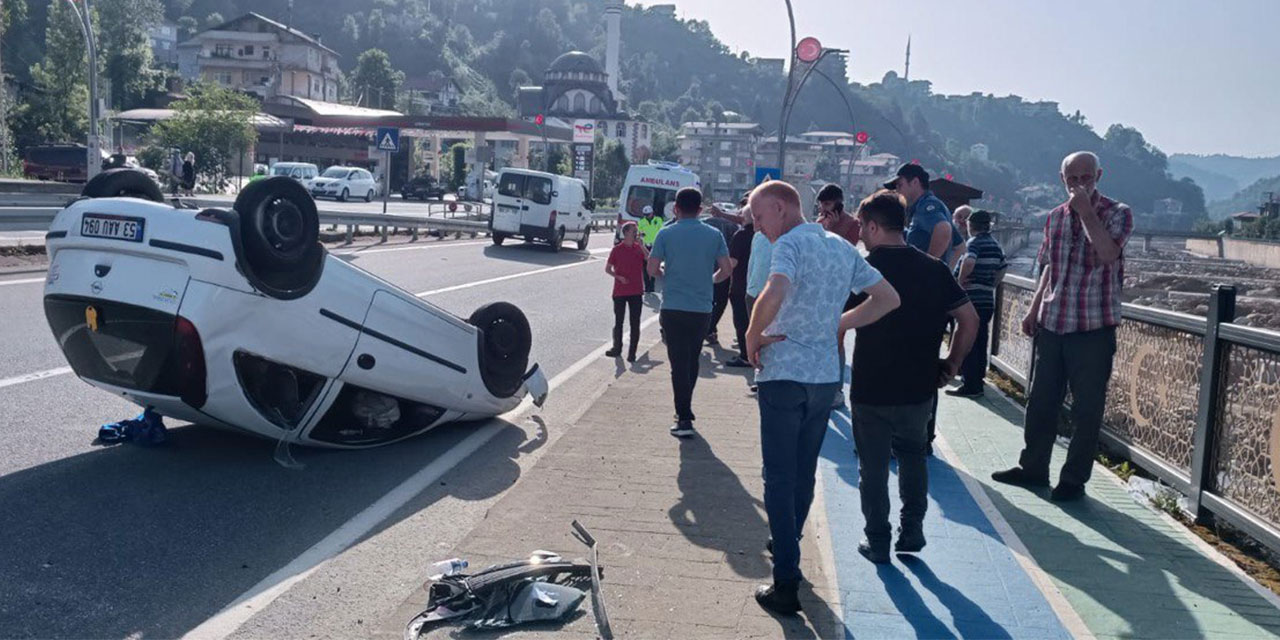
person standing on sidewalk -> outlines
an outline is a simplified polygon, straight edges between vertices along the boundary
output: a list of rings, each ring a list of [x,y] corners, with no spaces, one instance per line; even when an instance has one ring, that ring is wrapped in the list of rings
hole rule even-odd
[[[857,218],[845,212],[843,190],[836,184],[827,184],[818,192],[817,199],[819,206],[818,221],[824,229],[845,239],[855,250],[860,240],[861,225]],[[842,333],[838,338],[837,346],[842,377],[846,362],[844,346],[845,337]],[[853,307],[856,294],[850,293],[844,308],[846,312]],[[837,393],[832,407],[841,407],[845,403],[842,394]]]
[[[703,197],[696,188],[687,187],[677,191],[674,210],[678,221],[658,232],[647,266],[650,277],[664,276],[664,288],[660,312],[660,325],[666,341],[672,381],[676,420],[670,431],[673,436],[684,438],[695,435],[692,396],[698,378],[702,344],[706,336],[711,315],[714,283],[729,279],[732,268],[723,234],[698,220]]]
[[[718,326],[730,302],[731,281],[727,279],[716,283],[713,290],[713,307],[706,341],[707,345],[718,345]],[[724,237],[727,247],[731,242],[734,235],[740,228],[740,224],[729,218],[717,206],[711,205],[710,210],[711,216],[705,220],[706,224],[721,232]]]
[[[934,410],[938,388],[954,377],[971,346],[977,332],[978,314],[945,264],[904,243],[905,201],[899,194],[881,190],[867,198],[858,206],[863,225],[863,243],[871,250],[867,260],[900,295],[902,305],[879,321],[856,332],[850,398],[854,440],[859,461],[859,487],[866,534],[857,550],[874,563],[888,563],[890,538],[888,480],[891,455],[897,459],[902,512],[895,550],[900,553],[918,552],[924,547],[923,520],[927,507],[927,475],[928,425]],[[940,361],[938,356],[947,319],[954,318],[957,325],[947,357]],[[855,313],[868,302],[861,302],[851,313]]]
[[[773,244],[765,234],[757,228],[752,238],[747,274],[746,297],[748,316],[753,312],[755,301],[761,294],[767,282],[771,265]],[[753,381],[749,388],[752,393],[757,393],[757,386]]]
[[[612,249],[606,263],[605,272],[614,278],[613,299],[615,322],[613,329],[613,347],[604,354],[608,357],[619,357],[622,349],[622,333],[624,316],[630,312],[630,338],[627,362],[635,362],[640,333],[640,320],[643,292],[643,275],[648,254],[640,243],[637,224],[627,221],[622,228],[622,241]]]
[[[663,218],[655,216],[653,206],[645,205],[642,210],[642,216],[637,223],[644,248],[647,252],[651,252],[658,233],[663,228]],[[655,280],[646,269],[643,275],[644,284],[643,293],[647,294],[655,291]]]
[[[1033,337],[1035,358],[1024,423],[1025,444],[1018,466],[991,474],[997,482],[1032,487],[1049,487],[1049,464],[1058,429],[1058,417],[1069,385],[1072,394],[1071,417],[1075,429],[1058,482],[1050,494],[1054,501],[1075,501],[1085,496],[1084,486],[1091,477],[1116,345],[1116,327],[1121,323],[1121,292],[1124,280],[1124,248],[1133,230],[1133,216],[1128,206],[1101,195],[1096,186],[1103,173],[1096,154],[1081,151],[1069,155],[1062,161],[1061,178],[1070,198],[1048,214],[1037,262],[1044,266],[1031,305],[1022,322],[1023,332]]]
[[[751,366],[746,349],[746,332],[749,325],[750,307],[747,297],[748,272],[753,241],[756,233],[748,204],[749,192],[739,202],[743,225],[734,235],[729,244],[729,253],[733,269],[729,295],[739,354],[724,364],[730,367],[746,368]]]
[[[966,253],[960,264],[958,279],[978,313],[979,325],[976,339],[961,367],[962,384],[959,388],[945,390],[948,395],[970,398],[979,398],[983,396],[984,380],[988,364],[989,327],[995,310],[995,290],[1008,267],[1003,249],[991,233],[991,213],[985,210],[979,210],[966,216],[969,240]]]
[[[817,461],[830,412],[831,398],[840,392],[841,380],[835,342],[838,331],[868,326],[899,305],[895,289],[844,240],[813,223],[804,223],[798,191],[786,182],[769,181],[752,191],[749,206],[762,232],[774,242],[769,279],[754,308],[746,337],[751,361],[757,368],[765,506],[771,534],[770,550],[773,555],[773,582],[756,588],[755,598],[765,610],[791,615],[800,609],[797,594],[801,574],[799,541],[813,498]],[[842,316],[842,311],[850,291],[866,292],[869,301]]]
[[[968,205],[963,205],[956,208],[952,213],[952,221],[956,230],[960,232],[961,236],[966,242],[971,236],[968,232],[968,227],[967,222],[974,210]],[[958,273],[958,269],[964,258],[967,252],[958,250],[953,252],[950,260],[948,264],[953,273]]]

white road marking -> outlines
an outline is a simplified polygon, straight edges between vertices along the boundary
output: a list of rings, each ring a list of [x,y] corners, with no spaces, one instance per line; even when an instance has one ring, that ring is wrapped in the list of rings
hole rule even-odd
[[[431,244],[418,244],[411,246],[399,246],[371,249],[348,249],[330,252],[336,255],[344,256],[351,255],[360,256],[374,254],[417,250],[484,245],[491,244],[488,242],[442,242]]]
[[[41,277],[39,278],[32,278],[13,280],[6,280],[0,281],[0,286],[42,283],[46,282],[46,277]]]
[[[590,259],[574,263],[531,270],[488,279],[455,285],[448,287],[416,293],[416,297],[424,297],[437,294],[450,292],[534,275],[583,266],[597,261]],[[596,249],[589,252],[593,254],[610,251],[612,249]]]
[[[57,368],[35,372],[19,376],[2,379],[0,379],[0,388],[3,388],[29,382],[57,376],[67,374],[73,370],[69,367],[61,367]]]
[[[352,518],[283,567],[269,575],[236,599],[224,609],[184,635],[182,639],[221,639],[232,635],[247,621],[297,584],[308,577],[369,532],[486,443],[502,430],[502,421],[516,422],[533,404],[527,396],[518,407],[487,423]],[[548,390],[554,390],[602,357],[611,344],[605,343],[550,380]],[[642,322],[642,330],[658,321],[659,316],[655,315]]]

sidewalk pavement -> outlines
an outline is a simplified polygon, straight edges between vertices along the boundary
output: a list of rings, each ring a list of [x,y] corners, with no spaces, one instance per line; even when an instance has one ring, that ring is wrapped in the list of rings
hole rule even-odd
[[[651,348],[633,366],[620,363],[603,393],[448,556],[466,557],[475,568],[526,556],[532,549],[547,548],[578,557],[586,552],[569,534],[569,521],[579,519],[599,540],[606,603],[616,636],[642,638],[1199,638],[1280,638],[1280,600],[1257,591],[1234,567],[1169,518],[1132,499],[1105,469],[1096,469],[1086,502],[1063,506],[1048,502],[1047,495],[991,483],[989,472],[1013,464],[1021,443],[1020,411],[990,388],[986,400],[941,399],[939,455],[930,461],[930,509],[925,522],[929,545],[917,556],[896,556],[891,565],[872,566],[855,551],[863,526],[858,504],[857,469],[847,410],[833,412],[820,466],[819,491],[802,544],[802,569],[811,585],[802,591],[803,615],[791,618],[770,616],[752,600],[753,586],[769,580],[770,562],[762,547],[769,534],[763,508],[757,410],[743,370],[722,367],[733,351],[707,348],[694,401],[699,436],[677,441],[666,432],[671,420],[669,369],[653,329],[644,332]],[[594,620],[586,603],[583,614],[564,626],[516,628],[511,633],[564,637],[594,637]],[[380,629],[390,638],[425,604],[426,593],[418,587]],[[448,637],[458,630],[444,626],[429,637]],[[726,322],[719,335],[733,335]]]

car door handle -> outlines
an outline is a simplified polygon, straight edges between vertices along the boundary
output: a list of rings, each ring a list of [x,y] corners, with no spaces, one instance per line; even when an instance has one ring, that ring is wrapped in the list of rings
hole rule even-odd
[[[527,205],[523,205],[522,208],[522,210],[529,210],[529,206]]]

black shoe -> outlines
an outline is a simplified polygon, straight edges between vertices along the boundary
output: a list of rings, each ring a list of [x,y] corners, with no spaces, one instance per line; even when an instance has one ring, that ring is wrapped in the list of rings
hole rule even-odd
[[[614,358],[618,357],[621,353],[621,347],[614,347],[604,352],[606,357]]]
[[[718,345],[718,335],[715,331],[707,335],[704,342],[708,345]]]
[[[775,584],[757,586],[755,593],[755,598],[762,608],[781,615],[794,615],[801,610],[798,594],[798,585],[780,586]]]
[[[1031,488],[1046,487],[1050,485],[1047,475],[1043,476],[1032,475],[1021,467],[1014,467],[1007,470],[995,472],[991,474],[991,478],[996,481],[1001,483]]]
[[[963,387],[955,389],[949,389],[945,390],[945,394],[955,397],[968,398],[980,398],[984,396],[984,392],[982,388],[972,389],[966,389]]]
[[[697,434],[693,426],[692,421],[686,420],[678,420],[669,430],[672,435],[679,438],[687,438],[692,437]]]
[[[637,357],[634,349],[629,352],[627,358],[627,362],[632,363],[636,362]]]
[[[751,367],[751,363],[740,356],[736,356],[724,364],[728,367],[744,368]]]
[[[1085,495],[1085,490],[1083,485],[1061,482],[1051,491],[1050,499],[1055,502],[1067,502],[1081,500]]]
[[[877,564],[888,564],[890,561],[887,545],[879,545],[873,546],[868,539],[865,538],[858,544],[857,551],[870,561]]]
[[[926,541],[921,528],[916,526],[909,527],[905,528],[900,526],[897,531],[897,539],[893,550],[897,553],[919,553],[926,545]]]
[[[758,392],[758,385],[756,384],[753,384],[749,385],[749,392],[752,394],[757,394]]]

